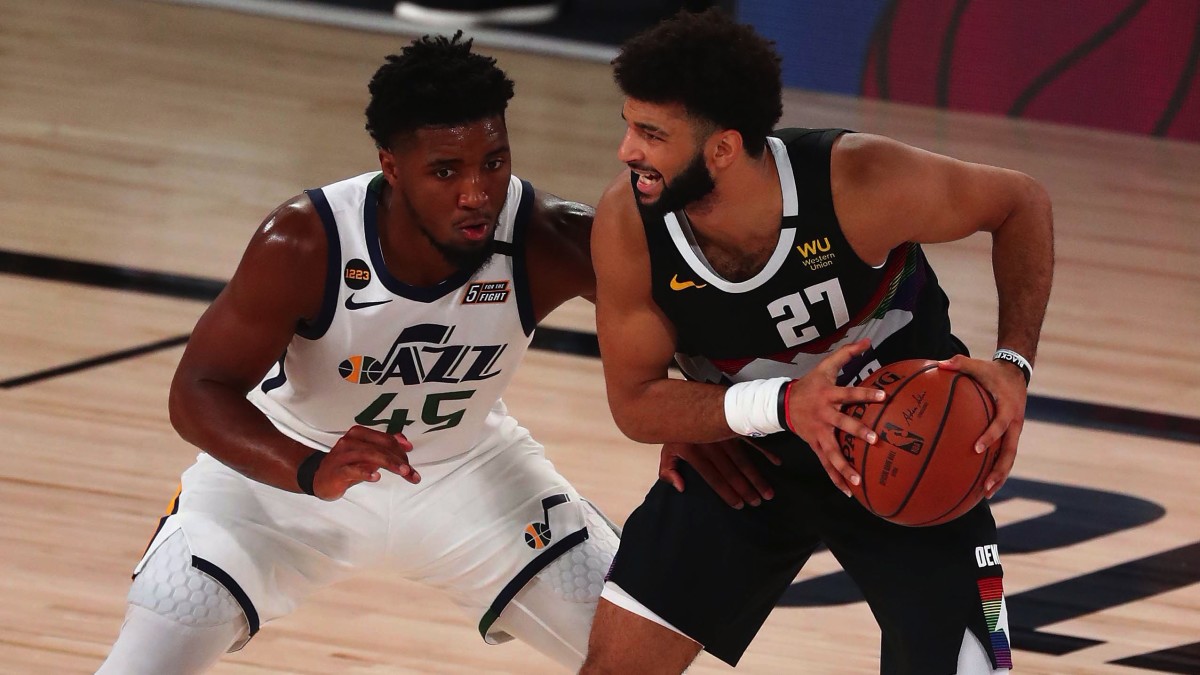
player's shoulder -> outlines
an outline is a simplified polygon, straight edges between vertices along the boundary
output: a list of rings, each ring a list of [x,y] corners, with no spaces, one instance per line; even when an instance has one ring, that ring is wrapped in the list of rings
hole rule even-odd
[[[563,198],[550,192],[530,186],[533,206],[528,226],[529,234],[526,238],[526,246],[543,249],[550,252],[551,259],[565,250],[588,250],[595,210],[591,205]]]
[[[307,194],[301,193],[291,197],[278,205],[263,220],[252,237],[249,248],[272,258],[307,259],[319,256],[323,259],[328,246],[325,228],[317,209]]]
[[[614,177],[606,187],[597,205],[598,223],[613,221],[631,223],[640,223],[640,215],[637,208],[637,200],[634,192],[631,169],[623,169]]]
[[[590,229],[595,212],[595,208],[588,204],[562,198],[555,194],[535,187],[529,184],[532,191],[532,210],[531,215],[533,227],[544,227],[556,230],[581,228]]]
[[[626,168],[621,170],[609,183],[602,194],[600,204],[605,204],[608,202],[623,203],[628,204],[633,203],[633,192],[632,173],[630,169]]]
[[[843,135],[832,149],[832,172],[836,175],[863,185],[871,185],[882,180],[890,180],[898,173],[907,173],[928,154],[918,149],[886,136],[868,133],[855,133]]]
[[[326,275],[328,243],[320,217],[306,194],[300,194],[289,198],[272,210],[255,231],[227,288],[246,313],[267,320],[271,317],[287,317],[288,321],[314,318],[320,309]]]
[[[852,130],[839,127],[818,128],[796,127],[784,127],[775,129],[769,135],[778,139],[788,145],[814,145],[828,143],[845,135],[851,135],[857,133]]]

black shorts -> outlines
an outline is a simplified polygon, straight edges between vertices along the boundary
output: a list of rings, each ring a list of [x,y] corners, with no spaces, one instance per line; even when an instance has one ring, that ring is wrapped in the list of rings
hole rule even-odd
[[[861,589],[882,631],[881,672],[886,674],[953,675],[966,629],[970,629],[987,651],[994,667],[1011,667],[1007,635],[997,629],[1003,572],[995,557],[996,525],[986,501],[952,523],[918,529],[891,524],[873,515],[835,488],[809,447],[793,437],[787,448],[778,450],[785,463],[777,468],[753,453],[776,493],[773,500],[739,510],[728,507],[690,466],[680,464],[687,488],[681,494],[665,483],[657,483],[626,522],[609,578],[636,600],[699,643],[712,655],[734,666],[776,604],[820,542],[825,544]]]

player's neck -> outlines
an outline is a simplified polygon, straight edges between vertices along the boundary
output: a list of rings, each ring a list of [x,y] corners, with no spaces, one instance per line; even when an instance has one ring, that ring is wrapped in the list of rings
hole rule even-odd
[[[774,243],[778,238],[782,216],[782,193],[773,154],[766,150],[759,158],[746,157],[744,161],[731,166],[714,178],[716,186],[710,196],[684,209],[692,227],[713,243],[727,249],[755,250],[764,242]]]
[[[394,278],[408,285],[418,287],[431,287],[452,276],[458,270],[446,260],[403,208],[392,203],[391,190],[385,187],[378,204],[378,231],[380,248],[388,271]]]

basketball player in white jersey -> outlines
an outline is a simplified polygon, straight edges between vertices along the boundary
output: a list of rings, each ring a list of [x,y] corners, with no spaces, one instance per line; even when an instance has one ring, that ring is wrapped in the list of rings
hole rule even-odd
[[[228,651],[239,649],[267,622],[288,614],[312,592],[375,565],[445,591],[467,611],[490,644],[517,637],[572,670],[581,665],[594,608],[617,543],[616,529],[559,474],[500,399],[540,320],[568,298],[593,295],[594,279],[589,258],[590,207],[554,198],[512,175],[504,112],[514,86],[501,70],[456,37],[423,37],[388,59],[371,80],[366,126],[378,146],[381,170],[308,191],[279,206],[256,231],[232,280],[198,322],[175,374],[170,396],[170,418],[181,436],[204,451],[183,475],[180,492],[136,569],[124,626],[100,674],[159,675],[203,672]]]

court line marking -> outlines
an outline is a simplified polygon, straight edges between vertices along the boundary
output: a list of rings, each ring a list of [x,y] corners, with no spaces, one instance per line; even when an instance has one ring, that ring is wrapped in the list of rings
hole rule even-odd
[[[0,273],[190,300],[211,302],[226,284],[221,280],[66,259],[62,258],[0,249]],[[1097,403],[1031,394],[1027,400],[1026,419],[1059,425],[1200,444],[1200,418],[1195,418]],[[7,389],[60,376],[138,356],[185,343],[188,336],[176,337],[0,381],[0,389]],[[531,348],[565,354],[596,358],[600,353],[595,333],[543,326],[535,332]]]

